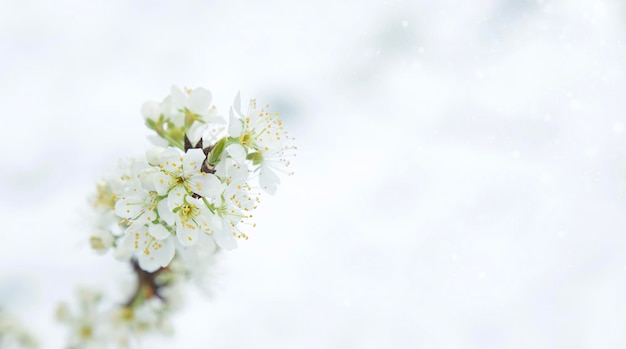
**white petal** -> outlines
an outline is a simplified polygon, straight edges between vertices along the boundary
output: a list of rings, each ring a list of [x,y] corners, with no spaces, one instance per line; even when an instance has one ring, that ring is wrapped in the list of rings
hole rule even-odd
[[[189,140],[192,145],[195,145],[201,140],[204,133],[207,129],[210,126],[206,123],[203,123],[198,121],[194,121],[192,125],[188,131],[187,130],[186,134]]]
[[[196,217],[196,222],[200,230],[204,231],[205,233],[209,233],[213,230],[213,226],[212,221],[213,221],[212,216],[213,215],[208,208],[205,207],[203,203],[198,204],[200,208],[201,214]]]
[[[160,196],[167,194],[170,188],[171,182],[171,177],[162,172],[156,172],[152,177],[153,184],[156,191]]]
[[[170,209],[173,210],[177,207],[182,205],[184,201],[185,196],[187,195],[187,191],[181,186],[177,186],[169,192],[167,199],[167,203]]]
[[[211,105],[212,100],[212,96],[210,91],[206,89],[202,88],[196,88],[191,93],[187,102],[187,108],[192,112],[196,114],[200,114],[208,110]]]
[[[241,102],[240,93],[239,90],[234,100],[233,106],[235,111],[240,115],[241,115]]]
[[[156,146],[158,147],[151,147],[146,153],[146,157],[149,164],[155,166],[159,164],[161,160],[160,158],[161,154],[165,151],[165,147],[160,147]]]
[[[168,96],[164,98],[160,104],[160,112],[167,118],[169,118],[169,116],[171,113],[172,105],[171,96]]]
[[[146,225],[144,224],[140,224],[132,223],[134,224],[130,224],[124,231],[125,236],[128,235],[132,235],[139,232],[143,232],[147,231]]]
[[[183,112],[177,111],[173,111],[169,118],[172,123],[177,127],[182,127],[185,123],[185,115]]]
[[[228,132],[231,137],[239,137],[241,136],[243,131],[243,127],[241,119],[235,117],[233,111],[232,107],[229,112],[229,123]]]
[[[217,248],[217,246],[214,239],[208,234],[201,234],[198,236],[198,240],[196,244],[200,250],[201,249],[203,250],[198,252],[202,253],[200,254],[206,255],[210,255],[214,253]]]
[[[114,211],[117,216],[128,219],[133,219],[139,216],[142,211],[144,206],[140,198],[133,196],[121,196],[117,201],[115,205]]]
[[[183,165],[183,170],[185,174],[191,174],[197,172],[199,172],[206,157],[202,149],[189,149],[184,156]]]
[[[152,222],[156,220],[157,216],[155,210],[150,207],[145,207],[144,211],[142,213],[136,220],[136,222],[144,224],[147,224]]]
[[[158,102],[152,101],[147,101],[142,105],[141,109],[141,113],[145,119],[151,119],[155,121],[158,120],[161,113],[160,106]]]
[[[180,170],[180,166],[182,166],[183,153],[179,149],[175,148],[169,147],[161,153],[159,165],[163,166],[163,169],[170,172],[176,172]]]
[[[150,273],[157,271],[159,268],[168,266],[174,257],[175,251],[173,239],[160,240],[153,239],[148,244],[144,250],[138,253],[139,267],[144,270]]]
[[[252,120],[256,120],[259,117],[257,112],[256,109],[256,99],[251,99],[249,105],[247,114]]]
[[[146,169],[139,173],[138,176],[142,188],[150,192],[156,192],[155,179],[155,175],[159,173],[161,173],[155,169],[150,168],[152,169]]]
[[[166,147],[169,143],[168,141],[164,139],[157,135],[148,135],[147,137],[148,139],[153,145],[162,147]]]
[[[182,224],[177,218],[177,227],[176,234],[179,242],[184,246],[191,246],[196,242],[198,234],[198,229],[194,224],[186,225]]]
[[[236,248],[237,246],[236,239],[232,234],[227,231],[229,230],[218,230],[220,231],[215,230],[212,235],[217,244],[222,248],[226,250],[231,250]]]
[[[187,97],[176,85],[172,86],[170,92],[170,96],[171,108],[174,110],[178,110],[184,108],[184,107],[186,103]]]
[[[167,200],[163,199],[158,204],[157,208],[160,216],[168,225],[172,226],[174,225],[176,221],[176,217],[172,210],[168,205]]]
[[[225,189],[226,185],[221,182],[215,175],[208,173],[199,173],[192,176],[189,180],[192,190],[196,193],[204,197],[211,198],[213,199],[220,196]]]
[[[170,263],[174,256],[175,250],[173,239],[169,238],[164,240],[159,240],[153,239],[149,243],[145,250],[138,253],[138,258],[139,266],[144,270],[148,272],[153,272],[157,270],[161,267],[166,267]]]
[[[231,184],[240,184],[246,181],[247,181],[249,173],[248,170],[247,164],[243,163],[245,164],[233,164],[229,167],[228,172],[229,177],[230,176],[231,180]]]
[[[138,263],[140,268],[145,271],[149,273],[152,273],[156,271],[160,268],[160,265],[155,261],[153,257],[140,253],[138,256]]]
[[[242,145],[234,143],[236,144],[234,144],[229,145],[226,149],[227,153],[238,163],[242,163],[245,162],[246,158],[246,151]]]
[[[177,126],[179,127],[183,125],[184,121],[184,114],[180,111],[184,106],[185,101],[186,97],[174,86],[171,91],[171,95],[165,98],[161,104],[161,111],[164,115],[167,118]]]
[[[149,224],[148,231],[154,238],[159,240],[163,240],[170,236],[170,233],[163,225],[159,224]]]
[[[266,165],[262,165],[260,169],[259,180],[260,185],[268,194],[273,195],[275,194],[277,188],[277,184],[279,184],[280,180],[278,176]]]
[[[127,235],[121,238],[121,242],[117,245],[113,251],[113,256],[119,261],[129,261],[133,255],[134,250],[132,248],[132,239]]]

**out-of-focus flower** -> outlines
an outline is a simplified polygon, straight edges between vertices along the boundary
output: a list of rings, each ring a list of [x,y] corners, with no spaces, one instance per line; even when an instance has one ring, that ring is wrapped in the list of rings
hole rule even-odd
[[[69,326],[69,348],[84,348],[88,349],[105,348],[110,334],[109,323],[103,320],[101,311],[99,307],[103,295],[98,291],[85,288],[80,288],[78,295],[79,300],[78,307],[73,312],[68,304],[62,303],[57,307],[57,319]]]
[[[0,348],[7,349],[34,349],[39,347],[38,343],[34,336],[26,329],[22,323],[1,308],[0,309]]]

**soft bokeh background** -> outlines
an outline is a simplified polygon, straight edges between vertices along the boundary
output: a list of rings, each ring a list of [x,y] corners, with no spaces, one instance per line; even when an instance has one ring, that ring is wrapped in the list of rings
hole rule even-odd
[[[96,179],[114,167],[119,157],[141,155],[148,146],[139,108],[143,100],[164,98],[172,84],[212,89],[217,106],[225,112],[237,91],[270,103],[282,114],[299,147],[294,176],[286,178],[275,197],[266,197],[257,216],[258,228],[238,250],[224,255],[215,272],[212,298],[189,290],[186,308],[175,317],[176,335],[173,339],[146,342],[145,348],[626,348],[626,214],[626,74],[626,5],[618,0],[332,1],[27,1],[0,1],[0,237],[0,304],[30,326],[47,348],[61,348],[67,331],[52,320],[56,301],[71,300],[78,284],[116,288],[128,270],[111,258],[92,255],[87,244],[87,200]]]

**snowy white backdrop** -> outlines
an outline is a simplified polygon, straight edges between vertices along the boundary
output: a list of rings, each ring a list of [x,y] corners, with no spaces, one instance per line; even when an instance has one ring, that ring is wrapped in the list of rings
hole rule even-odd
[[[115,165],[118,157],[140,155],[148,146],[139,108],[143,100],[163,98],[172,84],[212,89],[217,104],[224,112],[236,93],[270,102],[282,115],[299,148],[294,177],[286,178],[275,197],[266,197],[257,216],[258,227],[238,250],[223,255],[214,277],[211,298],[190,290],[184,310],[175,317],[176,336],[165,341],[146,340],[145,348],[566,348],[623,348],[626,344],[626,237],[626,112],[625,5],[619,1],[546,0],[408,1],[162,1],[5,1],[0,2],[0,164],[0,305],[19,317],[39,336],[44,348],[61,348],[66,330],[53,321],[54,305],[61,300],[71,300],[77,284],[116,288],[129,270],[109,257],[94,256],[86,243],[87,196],[93,191],[95,180]]]

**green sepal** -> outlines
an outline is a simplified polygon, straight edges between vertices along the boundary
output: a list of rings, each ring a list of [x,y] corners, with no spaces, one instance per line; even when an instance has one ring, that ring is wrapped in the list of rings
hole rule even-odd
[[[215,165],[220,160],[225,147],[227,142],[227,138],[222,138],[217,142],[209,155],[208,159],[208,163],[211,165]]]
[[[153,130],[156,128],[156,121],[153,120],[149,118],[148,118],[145,120],[147,127]]]
[[[260,152],[254,152],[252,153],[247,154],[246,159],[251,160],[252,160],[254,166],[259,165],[263,162],[262,155]]]
[[[191,126],[195,120],[199,122],[204,123],[206,122],[201,118],[201,116],[192,112],[188,109],[186,108],[185,107],[183,111],[185,115],[185,125],[187,128]]]

